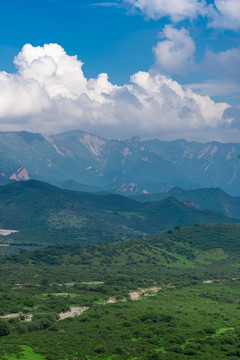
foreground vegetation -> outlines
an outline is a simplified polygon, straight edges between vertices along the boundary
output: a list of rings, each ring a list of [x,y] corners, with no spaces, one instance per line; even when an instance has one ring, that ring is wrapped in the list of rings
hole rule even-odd
[[[163,234],[149,239],[94,245],[60,245],[29,251],[22,251],[17,255],[2,256],[0,263],[0,303],[0,360],[26,359],[53,360],[69,359],[94,360],[197,359],[240,359],[240,326],[239,322],[240,300],[240,247],[239,224],[213,224],[170,230]],[[73,309],[83,310],[76,316],[70,314]]]

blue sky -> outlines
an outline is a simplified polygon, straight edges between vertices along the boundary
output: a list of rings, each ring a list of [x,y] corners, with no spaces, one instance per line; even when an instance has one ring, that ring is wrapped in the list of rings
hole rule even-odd
[[[168,139],[182,137],[192,140],[202,140],[239,141],[240,47],[239,39],[240,29],[240,2],[236,0],[216,0],[207,2],[198,0],[119,0],[113,1],[81,0],[0,0],[0,25],[1,29],[0,52],[0,131],[23,130],[53,133],[79,128],[110,137],[139,135],[145,137],[158,137]]]
[[[0,23],[2,36],[0,46],[1,56],[0,63],[1,69],[14,71],[13,56],[17,54],[26,43],[30,43],[34,46],[42,45],[46,43],[59,43],[69,55],[77,54],[80,59],[85,62],[85,71],[87,76],[95,77],[102,72],[108,72],[112,80],[122,83],[129,80],[130,75],[139,69],[148,70],[153,61],[152,46],[157,39],[157,34],[161,27],[154,21],[146,21],[140,16],[127,16],[125,9],[114,7],[93,6],[94,1],[74,0],[63,1],[37,0],[9,1],[1,1],[1,8]]]

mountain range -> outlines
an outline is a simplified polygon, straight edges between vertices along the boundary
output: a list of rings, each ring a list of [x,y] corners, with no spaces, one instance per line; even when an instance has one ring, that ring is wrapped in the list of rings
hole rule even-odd
[[[240,195],[239,181],[240,177],[240,143],[229,143],[225,144],[216,142],[203,143],[195,142],[188,142],[184,140],[166,141],[156,140],[143,140],[138,137],[123,139],[108,140],[86,132],[78,130],[55,135],[47,136],[40,134],[24,132],[16,132],[0,133],[0,184],[5,184],[9,181],[35,179],[66,187],[72,187],[73,182],[85,186],[85,191],[104,191],[127,194],[143,194],[163,192],[177,186],[188,189],[212,187],[219,187],[233,195]]]

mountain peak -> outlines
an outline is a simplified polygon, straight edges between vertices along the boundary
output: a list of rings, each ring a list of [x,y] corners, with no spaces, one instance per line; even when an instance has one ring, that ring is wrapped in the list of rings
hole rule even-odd
[[[30,180],[30,177],[29,177],[27,169],[23,166],[22,166],[16,170],[17,171],[13,173],[10,177],[11,180],[21,181],[26,180],[24,181],[29,180]]]

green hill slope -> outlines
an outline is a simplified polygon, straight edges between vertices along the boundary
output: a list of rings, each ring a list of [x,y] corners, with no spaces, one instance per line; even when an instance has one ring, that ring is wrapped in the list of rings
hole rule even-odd
[[[3,240],[11,239],[13,242],[50,244],[57,243],[95,243],[99,241],[112,241],[130,238],[140,238],[159,233],[167,229],[177,226],[188,226],[198,223],[208,223],[240,222],[240,220],[233,219],[215,211],[203,210],[192,208],[173,198],[168,198],[164,200],[143,204],[134,200],[118,195],[101,195],[65,190],[42,182],[30,180],[26,182],[17,182],[0,187],[0,228],[22,230],[18,233],[13,234]]]
[[[180,267],[185,266],[190,267],[194,267],[223,261],[233,265],[235,260],[240,258],[240,224],[211,224],[186,227],[168,231],[156,236],[140,240],[130,240],[117,242],[108,244],[86,245],[61,245],[53,246],[32,251],[27,251],[8,259],[14,261],[28,263],[28,262],[37,264],[41,263],[54,264],[76,264],[100,266],[101,264],[116,265],[130,265],[146,267],[151,265]]]

